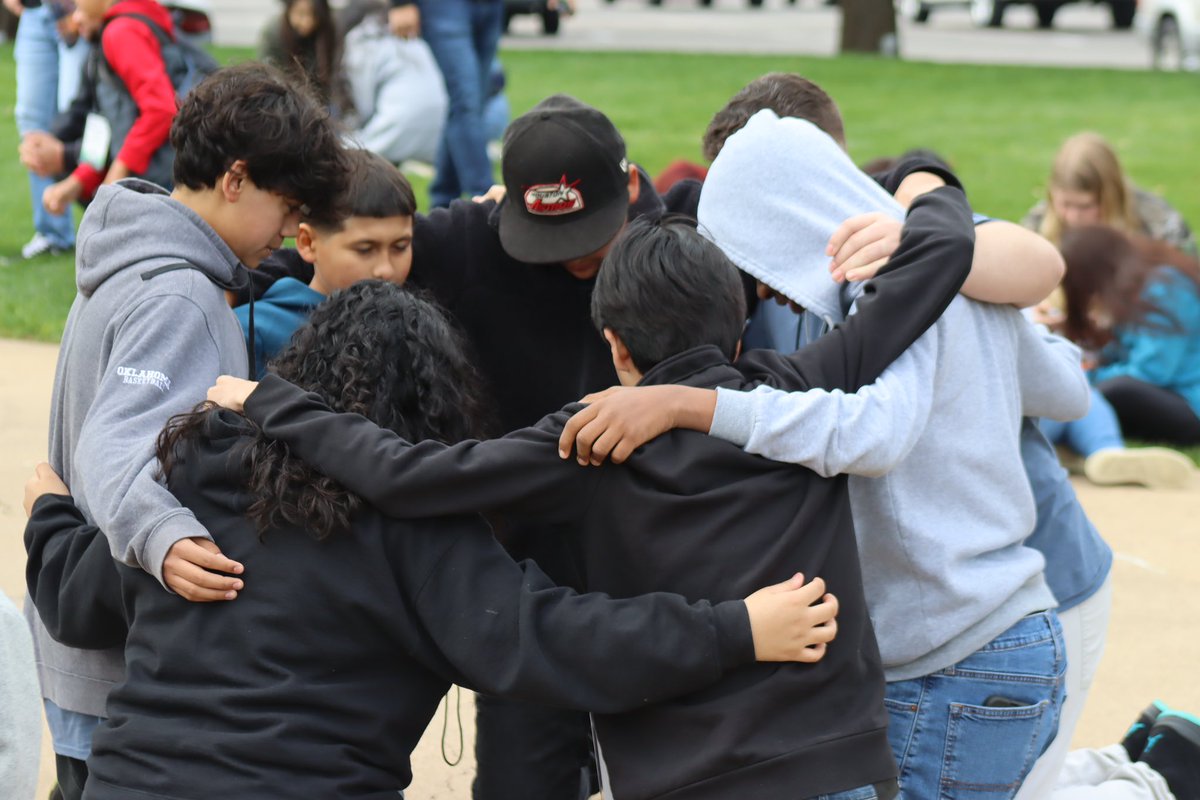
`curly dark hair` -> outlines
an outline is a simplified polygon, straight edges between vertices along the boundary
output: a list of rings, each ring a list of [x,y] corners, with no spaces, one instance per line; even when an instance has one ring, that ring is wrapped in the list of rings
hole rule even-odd
[[[338,292],[314,310],[308,322],[295,333],[290,345],[269,364],[269,371],[323,398],[334,411],[357,413],[413,442],[429,439],[449,443],[483,436],[486,427],[480,377],[468,358],[464,337],[434,304],[386,281],[364,281]],[[247,491],[254,498],[246,513],[261,533],[286,523],[305,529],[320,539],[345,531],[362,500],[292,455],[285,444],[269,439],[255,425],[255,433],[242,452]],[[187,445],[203,436],[205,421],[215,410],[206,406],[172,419],[159,438],[157,452],[165,476],[186,456]]]
[[[336,222],[345,216],[342,206],[349,167],[336,126],[325,107],[308,90],[294,82],[278,69],[260,63],[250,62],[218,70],[195,87],[183,101],[170,130],[170,140],[175,151],[174,184],[198,191],[216,186],[222,175],[238,160],[244,160],[249,178],[260,188],[278,193],[307,207],[306,216],[311,220]]]

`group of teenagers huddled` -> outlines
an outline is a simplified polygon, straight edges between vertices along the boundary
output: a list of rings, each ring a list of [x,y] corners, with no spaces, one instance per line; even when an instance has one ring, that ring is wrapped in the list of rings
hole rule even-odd
[[[1041,234],[975,213],[957,176],[940,161],[918,153],[869,176],[849,160],[838,106],[818,85],[781,72],[755,79],[716,112],[704,135],[708,174],[658,193],[605,113],[567,95],[548,96],[504,132],[501,197],[416,213],[412,187],[388,160],[344,146],[325,104],[269,65],[249,64],[218,70],[185,97],[172,128],[174,190],[133,179],[99,189],[78,230],[76,298],[63,337],[52,400],[50,458],[26,484],[28,617],[62,798],[396,798],[411,781],[410,754],[451,683],[477,691],[476,799],[607,798],[1198,798],[1200,719],[1157,702],[1140,713],[1123,741],[1101,750],[1068,750],[1105,642],[1113,554],[1086,517],[1038,419],[1072,424],[1093,401],[1080,347],[1025,316],[1064,280],[1063,257]],[[1177,337],[1193,318],[1156,302],[1156,282],[1200,279],[1184,257],[1145,272],[1127,318],[1085,310],[1107,353],[1127,346],[1125,332]],[[793,341],[751,348],[780,310],[795,317]]]

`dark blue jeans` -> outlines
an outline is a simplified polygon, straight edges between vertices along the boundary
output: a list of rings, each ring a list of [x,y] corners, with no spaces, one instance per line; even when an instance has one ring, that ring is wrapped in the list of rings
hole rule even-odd
[[[484,123],[484,110],[489,82],[490,67],[495,56],[502,26],[503,4],[501,0],[435,0],[420,3],[422,33],[433,53],[443,76],[449,100],[449,111],[435,163],[436,174],[430,188],[433,206],[443,206],[464,194],[483,194],[493,183],[493,171],[487,152],[487,134]]]
[[[899,767],[902,797],[906,800],[1000,800],[1014,797],[1035,761],[1054,739],[1065,692],[1066,657],[1061,628],[1053,611],[1026,616],[987,645],[956,664],[924,677],[887,684],[885,701],[890,715],[889,736]]]

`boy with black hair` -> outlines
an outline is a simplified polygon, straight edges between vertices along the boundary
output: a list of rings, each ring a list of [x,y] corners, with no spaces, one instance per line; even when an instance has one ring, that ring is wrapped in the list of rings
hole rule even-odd
[[[612,795],[623,800],[664,797],[813,797],[859,789],[855,797],[895,796],[895,765],[887,744],[881,670],[862,594],[844,481],[750,456],[711,439],[686,432],[658,439],[623,467],[584,471],[556,457],[558,436],[575,405],[501,439],[447,446],[428,441],[412,446],[358,417],[330,414],[322,402],[274,376],[268,376],[244,403],[245,414],[302,458],[389,514],[402,517],[467,509],[492,512],[507,520],[572,524],[575,533],[565,540],[586,573],[586,587],[623,598],[655,587],[691,597],[726,597],[771,575],[802,568],[823,578],[839,599],[838,637],[819,664],[768,670],[745,668],[706,691],[629,714],[593,717]],[[945,187],[918,199],[909,217],[903,245],[859,315],[825,342],[789,358],[758,350],[733,365],[746,310],[740,275],[732,263],[687,220],[634,221],[608,254],[592,295],[592,317],[608,342],[611,362],[623,383],[748,387],[762,382],[796,388],[817,385],[850,390],[876,374],[935,318],[960,285],[971,263],[971,216],[960,191]],[[237,407],[249,387],[224,378],[209,398]]]
[[[301,262],[312,267],[313,275],[307,284],[288,275],[276,281],[254,305],[255,321],[252,345],[254,349],[253,373],[260,378],[265,373],[268,362],[289,342],[293,333],[304,323],[309,313],[332,293],[362,280],[377,279],[403,285],[411,269],[413,224],[416,203],[411,184],[395,166],[381,156],[363,149],[351,149],[345,154],[350,165],[344,211],[349,216],[325,223],[306,219],[299,224],[295,250],[278,250],[272,257],[278,262]],[[251,335],[249,303],[234,308],[248,340]]]
[[[220,555],[207,532],[157,479],[152,444],[167,419],[196,405],[216,374],[247,372],[247,347],[225,293],[244,282],[245,267],[254,267],[296,229],[302,205],[312,219],[336,219],[346,166],[337,133],[324,109],[275,70],[253,63],[221,70],[195,88],[180,109],[170,136],[176,152],[173,193],[136,178],[100,189],[80,225],[77,250],[77,294],[64,331],[52,401],[49,453],[51,465],[71,484],[81,512],[106,532],[115,558],[148,571],[168,589],[190,600],[231,599],[241,587],[241,579],[212,572],[239,573],[241,566]],[[121,649],[85,653],[54,643],[27,604],[38,652],[41,681],[63,789],[82,787],[92,732],[104,714],[107,691],[124,674]]]

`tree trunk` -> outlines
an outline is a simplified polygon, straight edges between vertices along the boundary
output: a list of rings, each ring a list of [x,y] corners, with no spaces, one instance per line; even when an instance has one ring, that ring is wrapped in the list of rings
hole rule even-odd
[[[895,12],[892,0],[841,0],[842,14],[842,24],[840,48],[842,52],[872,53],[892,57],[897,56],[899,52]]]

